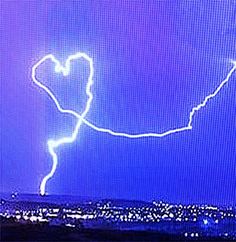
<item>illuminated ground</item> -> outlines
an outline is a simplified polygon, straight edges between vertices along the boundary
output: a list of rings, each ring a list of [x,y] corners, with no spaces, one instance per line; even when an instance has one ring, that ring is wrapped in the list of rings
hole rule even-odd
[[[236,211],[235,207],[222,207],[210,205],[191,205],[171,204],[163,202],[148,202],[105,199],[84,199],[73,197],[54,196],[42,197],[35,195],[21,195],[13,194],[12,196],[2,199],[0,208],[2,236],[2,240],[26,240],[26,238],[32,240],[48,240],[61,241],[65,240],[88,241],[160,241],[193,240],[215,240],[219,237],[219,241],[236,239]]]

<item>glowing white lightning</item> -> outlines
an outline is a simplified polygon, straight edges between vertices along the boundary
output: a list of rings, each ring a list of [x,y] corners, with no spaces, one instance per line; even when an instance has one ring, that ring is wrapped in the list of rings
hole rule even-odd
[[[78,121],[71,136],[66,137],[56,140],[48,140],[48,148],[53,160],[53,164],[50,173],[45,176],[42,181],[40,187],[40,194],[45,196],[45,189],[47,181],[54,175],[58,162],[58,158],[55,152],[55,148],[56,148],[63,144],[75,142],[74,141],[76,138],[83,119],[86,115],[90,108],[91,103],[93,96],[90,89],[93,83],[93,74],[94,72],[92,59],[84,53],[79,52],[69,56],[65,64],[64,68],[57,59],[51,54],[47,55],[34,65],[32,69],[32,78],[35,84],[41,88],[45,90],[52,99],[56,105],[58,110],[62,113],[66,113],[74,115],[78,120]],[[50,89],[39,82],[36,78],[36,69],[45,61],[49,59],[55,63],[55,71],[59,73],[61,72],[64,76],[68,75],[70,71],[70,62],[79,58],[83,58],[89,62],[90,71],[86,88],[86,93],[88,97],[87,103],[85,108],[82,114],[80,115],[75,112],[71,110],[67,110],[62,108]]]
[[[78,120],[73,132],[70,136],[66,137],[56,140],[49,140],[47,141],[49,151],[52,157],[53,163],[51,171],[44,177],[41,183],[40,188],[40,194],[45,196],[45,189],[47,181],[54,175],[58,162],[58,158],[55,149],[59,147],[60,145],[74,142],[78,134],[82,122],[97,131],[107,133],[114,136],[119,136],[129,138],[157,137],[162,137],[179,132],[190,130],[192,129],[192,123],[194,114],[206,105],[209,100],[214,97],[219,93],[222,88],[229,80],[236,68],[236,61],[231,61],[233,67],[228,73],[226,77],[214,91],[214,92],[205,97],[205,98],[201,103],[194,107],[192,109],[189,114],[188,125],[178,128],[168,130],[162,133],[151,133],[131,134],[113,131],[114,130],[98,127],[96,126],[85,119],[86,115],[90,109],[93,96],[91,91],[91,87],[93,84],[93,79],[94,71],[92,58],[90,58],[87,54],[80,52],[69,56],[66,61],[64,66],[51,54],[47,55],[37,62],[32,68],[32,79],[34,83],[45,91],[54,102],[59,112],[69,114],[74,116]],[[69,75],[70,71],[70,61],[82,58],[89,62],[90,71],[87,84],[86,85],[86,93],[88,97],[84,111],[80,114],[72,110],[68,109],[63,109],[60,105],[58,101],[51,90],[46,86],[36,79],[36,70],[41,64],[47,60],[50,60],[55,63],[55,72],[61,73],[65,76]]]

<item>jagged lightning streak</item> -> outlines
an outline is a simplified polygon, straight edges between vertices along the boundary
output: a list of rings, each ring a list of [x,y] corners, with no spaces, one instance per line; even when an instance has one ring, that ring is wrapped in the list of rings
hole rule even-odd
[[[42,181],[40,187],[40,194],[45,196],[45,189],[47,181],[54,175],[58,162],[58,158],[54,148],[56,148],[63,144],[75,142],[74,141],[76,138],[83,119],[86,115],[90,108],[91,103],[93,96],[91,91],[91,87],[93,83],[93,74],[94,72],[92,59],[85,53],[79,52],[73,55],[70,55],[66,61],[64,68],[57,59],[51,54],[47,55],[34,65],[32,69],[32,78],[34,83],[47,92],[52,99],[56,105],[58,110],[62,113],[65,113],[73,115],[78,119],[78,121],[71,136],[66,137],[56,140],[48,140],[48,148],[53,160],[53,164],[50,173],[45,176]],[[85,108],[82,114],[80,115],[75,112],[71,110],[67,110],[62,108],[54,95],[50,89],[41,83],[36,79],[36,71],[37,67],[47,60],[50,60],[55,63],[55,71],[61,73],[65,76],[69,75],[70,71],[70,61],[82,58],[89,62],[90,71],[86,88],[86,93],[88,97]]]
[[[53,161],[52,168],[51,170],[43,179],[40,186],[40,194],[45,196],[45,189],[47,181],[54,175],[58,162],[58,158],[55,149],[64,144],[74,142],[77,136],[82,123],[82,122],[90,127],[95,130],[99,132],[107,133],[114,136],[119,136],[129,138],[158,137],[160,138],[162,137],[179,132],[187,131],[192,129],[192,125],[194,114],[206,105],[209,100],[214,97],[219,93],[222,88],[229,80],[236,68],[236,61],[230,61],[234,65],[228,73],[226,77],[214,91],[206,97],[201,103],[194,107],[192,109],[189,114],[189,117],[187,126],[171,129],[161,133],[148,133],[132,134],[114,131],[110,129],[98,127],[85,119],[86,115],[90,109],[93,96],[91,89],[91,87],[93,84],[93,74],[94,76],[93,60],[87,54],[80,52],[77,53],[69,56],[66,61],[64,66],[51,54],[47,55],[37,62],[32,68],[32,79],[35,84],[46,92],[55,104],[59,112],[69,114],[73,116],[78,120],[73,132],[70,136],[66,137],[56,140],[47,140],[48,148]],[[80,58],[85,59],[89,64],[90,71],[87,84],[86,85],[86,93],[88,97],[84,111],[80,114],[72,110],[68,109],[63,109],[56,98],[52,91],[46,86],[36,79],[36,70],[41,64],[47,60],[50,60],[55,63],[55,72],[61,73],[65,76],[69,75],[70,71],[70,62]]]

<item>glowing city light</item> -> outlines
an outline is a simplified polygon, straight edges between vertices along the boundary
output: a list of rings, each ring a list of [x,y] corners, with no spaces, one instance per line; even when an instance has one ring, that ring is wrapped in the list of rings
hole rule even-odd
[[[91,91],[91,87],[93,83],[94,70],[92,58],[87,55],[87,53],[79,52],[69,56],[66,61],[64,66],[51,54],[45,56],[35,64],[32,68],[32,79],[35,84],[46,92],[52,100],[56,106],[59,112],[66,114],[72,115],[77,119],[77,123],[71,135],[55,140],[50,139],[47,143],[49,152],[52,157],[52,161],[53,161],[51,170],[43,179],[40,186],[40,194],[45,196],[45,190],[47,181],[52,178],[56,170],[58,162],[58,157],[55,150],[61,145],[74,142],[78,134],[80,128],[83,123],[95,130],[99,132],[107,133],[111,135],[129,138],[159,137],[160,138],[172,134],[185,131],[192,129],[192,125],[194,114],[202,108],[206,106],[207,102],[218,94],[222,88],[229,80],[236,68],[236,61],[230,61],[234,65],[228,73],[226,77],[212,93],[205,97],[205,99],[199,104],[191,109],[188,119],[188,124],[182,127],[171,129],[161,133],[146,133],[132,134],[114,131],[110,129],[99,127],[86,120],[85,118],[87,114],[91,107],[91,103],[93,98],[93,95]],[[88,81],[86,85],[86,93],[88,98],[85,107],[84,111],[80,114],[72,110],[68,109],[63,109],[57,99],[53,93],[53,91],[39,81],[36,77],[36,71],[39,66],[47,60],[51,60],[55,65],[55,72],[60,73],[67,77],[70,73],[70,65],[71,61],[81,58],[85,60],[89,63],[90,73],[89,71]]]
[[[207,225],[209,223],[207,219],[204,219],[203,221],[204,225]]]

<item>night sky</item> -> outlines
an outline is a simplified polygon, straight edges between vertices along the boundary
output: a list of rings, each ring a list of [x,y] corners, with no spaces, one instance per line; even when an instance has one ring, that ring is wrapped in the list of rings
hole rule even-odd
[[[3,1],[0,6],[1,56],[1,114],[1,161],[1,192],[12,192],[37,193],[42,179],[50,170],[52,162],[47,149],[47,139],[60,137],[70,134],[76,121],[71,116],[61,115],[47,95],[31,82],[31,67],[46,54],[53,53],[62,63],[71,54],[79,51],[87,53],[94,60],[94,84],[92,89],[94,97],[87,119],[97,126],[128,133],[163,132],[167,130],[187,125],[189,112],[219,85],[232,67],[228,59],[236,59],[236,14],[234,1],[124,1],[84,1]],[[75,143],[58,148],[59,163],[55,175],[48,183],[46,189],[49,194],[66,194],[92,197],[138,199],[145,200],[161,199],[169,202],[194,203],[236,204],[236,97],[236,75],[234,74],[220,93],[195,115],[192,130],[160,138],[127,139],[97,132],[83,124]],[[54,73],[52,63],[48,62],[38,69],[38,78],[53,90],[63,106],[81,112],[86,102],[85,87],[89,69],[84,61],[74,62],[71,76],[66,78]]]

